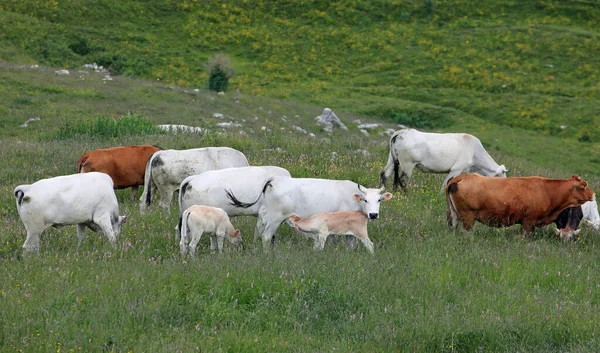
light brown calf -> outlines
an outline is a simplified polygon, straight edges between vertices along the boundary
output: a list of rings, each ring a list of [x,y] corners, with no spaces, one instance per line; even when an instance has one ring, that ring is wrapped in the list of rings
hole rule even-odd
[[[340,212],[322,213],[303,219],[297,216],[289,216],[288,221],[289,225],[295,228],[296,232],[301,231],[311,236],[315,240],[314,249],[323,250],[328,235],[352,235],[361,241],[370,253],[373,253],[373,244],[368,236],[367,227],[367,217],[364,213],[357,211],[342,211]]]
[[[193,205],[184,211],[182,216],[180,247],[181,253],[184,257],[188,249],[192,257],[195,253],[195,250],[202,234],[207,233],[211,235],[211,248],[213,251],[217,247],[220,254],[222,251],[224,238],[226,237],[230,243],[236,246],[241,246],[242,238],[239,230],[233,227],[227,214],[223,209],[209,206]]]

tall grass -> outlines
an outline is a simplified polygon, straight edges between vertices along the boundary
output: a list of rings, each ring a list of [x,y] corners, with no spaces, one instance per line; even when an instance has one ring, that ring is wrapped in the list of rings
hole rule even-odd
[[[166,132],[156,127],[149,118],[143,116],[137,113],[127,113],[126,115],[118,118],[105,117],[101,117],[94,119],[68,122],[61,126],[56,133],[52,134],[49,138],[60,140],[69,139],[77,137],[112,138],[130,136],[165,134]]]

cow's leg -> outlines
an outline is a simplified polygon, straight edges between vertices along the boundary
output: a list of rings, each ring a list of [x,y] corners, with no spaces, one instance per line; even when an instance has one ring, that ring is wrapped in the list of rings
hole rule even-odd
[[[111,217],[107,214],[106,214],[98,216],[94,216],[92,220],[94,223],[98,225],[98,226],[108,239],[113,247],[117,246],[116,245],[116,236],[114,232],[110,218]]]
[[[218,251],[220,254],[223,252],[223,245],[225,236],[224,232],[218,232],[216,235],[216,239],[217,243]]]
[[[189,244],[189,252],[192,257],[195,255],[196,249],[197,246],[201,238],[201,236],[204,232],[204,229],[201,227],[195,227],[191,229],[190,228],[191,238]]]
[[[139,186],[137,185],[131,187],[131,197],[132,201],[135,201],[137,197],[138,191]]]
[[[38,224],[34,223],[29,225],[25,224],[25,227],[27,232],[27,236],[25,241],[23,245],[23,248],[26,253],[39,253],[40,245],[40,235],[45,229],[49,227],[49,225],[45,225],[40,223]]]
[[[217,249],[217,240],[216,235],[211,235],[210,238],[210,248],[212,251],[216,251]]]
[[[351,250],[355,250],[357,248],[357,244],[356,237],[353,235],[345,235],[345,238],[347,249]]]
[[[399,162],[397,178],[395,175],[394,182],[394,190],[398,190],[397,189],[398,184],[406,194],[408,192],[407,188],[409,180],[416,165],[417,164],[411,163],[405,163],[407,162],[401,163]]]
[[[456,230],[459,224],[459,220],[458,216],[454,210],[449,200],[447,202],[447,212],[446,212],[448,227],[453,230]]]
[[[170,204],[172,200],[173,194],[175,192],[176,188],[170,185],[165,185],[160,188],[159,189],[160,197],[159,202],[159,206],[163,211],[164,212],[168,214],[170,209]]]
[[[324,248],[325,243],[329,234],[327,228],[325,227],[321,229],[320,229],[318,233],[315,234],[314,239],[314,247],[312,247],[316,250],[323,250]]]
[[[78,249],[80,248],[82,243],[86,236],[85,232],[86,226],[85,224],[77,224],[77,229],[78,245]]]
[[[260,236],[264,230],[264,225],[261,218],[259,216],[255,227],[254,238],[255,240],[260,237]]]
[[[268,221],[262,234],[263,250],[268,251],[270,248],[272,244],[275,235],[279,227],[279,226],[283,220],[282,220],[278,222],[274,221]]]
[[[366,228],[358,231],[353,235],[360,240],[368,251],[372,254],[373,252],[374,254],[374,246],[371,240],[369,239],[367,230]]]
[[[534,235],[535,225],[533,222],[530,222],[526,220],[522,222],[521,227],[521,234],[526,237],[531,237]]]

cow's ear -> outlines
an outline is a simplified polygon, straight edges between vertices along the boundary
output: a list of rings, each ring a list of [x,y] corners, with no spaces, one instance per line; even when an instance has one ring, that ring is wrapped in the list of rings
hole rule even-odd
[[[353,197],[357,202],[360,202],[362,199],[361,195],[357,194],[354,194]]]
[[[120,217],[120,222],[121,224],[125,224],[129,216],[127,215]]]
[[[571,179],[573,179],[577,181],[580,181],[581,180],[579,176],[577,174],[573,174],[571,177]]]
[[[393,196],[394,195],[388,192],[387,192],[382,195],[382,200],[385,201],[389,201]]]
[[[239,229],[235,229],[234,234],[233,232],[233,237],[237,237],[240,233],[240,230]]]
[[[557,228],[554,229],[555,233],[556,236],[560,236],[560,230]]]

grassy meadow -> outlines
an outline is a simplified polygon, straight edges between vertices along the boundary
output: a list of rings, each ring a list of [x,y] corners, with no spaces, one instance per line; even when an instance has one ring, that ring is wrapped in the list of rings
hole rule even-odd
[[[381,218],[368,224],[376,254],[370,255],[362,247],[350,252],[341,243],[327,242],[324,252],[313,252],[311,242],[282,225],[274,250],[264,254],[261,243],[253,240],[254,217],[232,219],[244,237],[244,250],[212,254],[206,236],[201,240],[196,258],[181,258],[174,236],[178,210],[174,203],[169,216],[154,207],[143,216],[127,190],[116,190],[122,214],[131,215],[114,249],[102,235],[91,232],[78,250],[75,226],[44,231],[39,256],[22,256],[25,230],[16,210],[13,188],[43,178],[73,173],[78,156],[89,150],[129,144],[153,144],[164,148],[183,149],[208,146],[229,146],[244,152],[251,165],[277,165],[288,169],[293,176],[357,180],[368,187],[378,186],[380,170],[387,160],[389,139],[383,131],[400,123],[430,131],[466,131],[479,137],[493,158],[517,176],[536,175],[563,179],[577,172],[596,190],[600,190],[599,67],[599,6],[593,1],[376,1],[291,2],[235,1],[224,3],[157,1],[151,6],[141,1],[0,1],[0,211],[0,351],[5,352],[268,352],[381,351],[432,352],[596,352],[600,350],[600,236],[585,225],[580,242],[564,243],[555,238],[551,225],[537,230],[532,238],[521,237],[518,226],[497,230],[477,224],[471,235],[447,230],[444,195],[438,193],[444,176],[415,172],[407,194],[398,191],[381,209]],[[205,60],[218,51],[230,56],[237,72],[229,86],[241,88],[240,102],[235,104],[233,88],[221,95],[206,90]],[[329,134],[313,120],[328,106],[349,128]],[[157,124],[183,124],[205,128],[205,133],[171,135],[152,128]],[[105,75],[80,68],[93,61],[111,68],[113,80],[103,80]],[[367,136],[359,131],[357,121],[382,124]],[[55,70],[69,69],[70,75],[56,75]],[[226,121],[241,126],[220,127]]]

